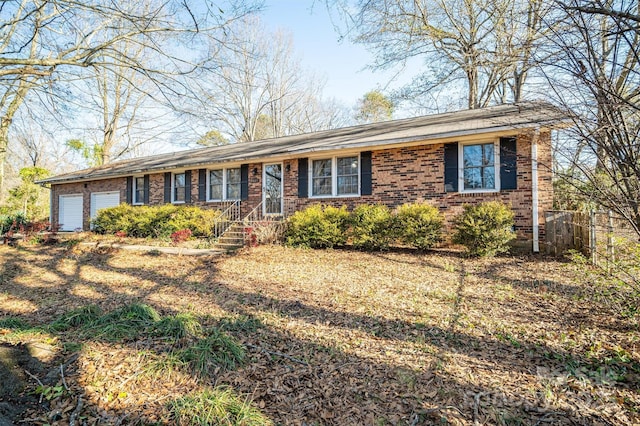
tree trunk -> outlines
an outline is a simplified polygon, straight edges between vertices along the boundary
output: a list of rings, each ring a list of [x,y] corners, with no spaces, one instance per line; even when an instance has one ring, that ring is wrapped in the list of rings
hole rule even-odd
[[[0,117],[0,204],[4,202],[4,198],[6,190],[5,173],[5,166],[7,153],[9,142],[9,130],[15,114],[23,102],[29,90],[33,87],[34,83],[26,78],[22,78],[19,83],[13,98],[9,103],[2,117]]]
[[[466,72],[469,89],[468,94],[468,109],[474,109],[478,108],[478,84],[477,69],[470,67]]]
[[[8,144],[8,132],[9,128],[10,120],[5,120],[3,117],[0,121],[0,205],[4,203],[5,187],[5,166]]]

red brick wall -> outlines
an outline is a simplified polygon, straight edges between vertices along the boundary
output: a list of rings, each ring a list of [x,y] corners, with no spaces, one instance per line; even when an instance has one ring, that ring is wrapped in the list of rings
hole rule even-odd
[[[368,196],[341,198],[314,198],[298,199],[298,159],[283,161],[284,197],[295,201],[297,209],[317,202],[339,206],[345,205],[350,209],[361,203],[380,203],[394,207],[406,202],[428,201],[438,206],[448,222],[461,211],[463,205],[490,200],[498,200],[510,205],[516,213],[516,226],[519,239],[526,242],[532,239],[532,217],[531,140],[535,137],[538,143],[539,221],[542,240],[544,229],[544,211],[552,208],[551,142],[549,132],[536,133],[532,132],[517,136],[517,189],[502,191],[498,193],[444,193],[444,144],[439,144],[379,150],[372,153],[372,195]],[[117,178],[98,181],[53,186],[53,221],[58,221],[58,196],[62,194],[83,193],[84,199],[85,230],[89,227],[90,192],[120,190],[122,202],[126,199],[126,178]],[[262,201],[262,163],[249,163],[249,199],[242,202],[241,212],[244,216]],[[150,174],[150,204],[155,205],[164,203],[164,173]],[[198,169],[193,169],[191,184],[191,197],[193,204],[209,208],[220,208],[220,203],[198,201]]]
[[[444,215],[448,226],[453,217],[461,212],[463,204],[470,204],[493,200],[504,202],[512,207],[516,216],[516,227],[519,241],[529,242],[533,239],[532,226],[531,138],[536,137],[538,144],[539,221],[540,239],[544,239],[544,211],[552,208],[553,191],[552,186],[550,133],[546,132],[540,133],[537,138],[533,132],[517,136],[517,189],[483,193],[445,193],[444,188],[444,144],[440,144],[372,151],[372,195],[368,196],[343,198],[310,198],[297,201],[300,207],[317,203],[333,205],[338,207],[344,205],[350,210],[360,203],[381,203],[393,208],[406,202],[427,201],[437,206]],[[297,163],[294,164],[285,184],[285,197],[297,198],[297,181],[291,181],[297,177]]]
[[[68,184],[52,185],[52,216],[51,220],[53,225],[57,225],[59,217],[59,195],[83,194],[83,229],[89,230],[91,193],[96,192],[103,192],[120,191],[120,199],[123,203],[126,199],[126,178],[115,178],[110,179],[80,183],[72,183]]]

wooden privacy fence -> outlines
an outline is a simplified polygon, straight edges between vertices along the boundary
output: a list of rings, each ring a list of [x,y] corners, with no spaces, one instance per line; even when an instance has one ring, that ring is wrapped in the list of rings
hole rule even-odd
[[[638,236],[628,221],[621,217],[617,216],[610,211],[592,211],[588,212],[566,211],[546,211],[545,216],[545,224],[547,253],[559,255],[571,249],[577,250],[590,257],[594,265],[604,266],[615,261],[617,248],[638,243]]]

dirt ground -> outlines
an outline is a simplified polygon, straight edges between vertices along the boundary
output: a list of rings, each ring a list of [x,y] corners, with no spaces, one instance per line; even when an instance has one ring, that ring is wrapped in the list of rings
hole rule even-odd
[[[174,424],[169,401],[195,391],[226,384],[276,424],[308,425],[529,424],[640,424],[640,348],[637,317],[625,303],[611,303],[611,293],[586,268],[544,257],[501,257],[493,259],[464,259],[459,253],[442,251],[423,253],[400,251],[369,254],[345,250],[303,250],[272,246],[248,249],[231,256],[191,257],[62,244],[55,246],[0,246],[0,322],[0,383],[0,424]],[[82,306],[97,305],[106,313],[130,303],[145,303],[164,315],[193,313],[205,327],[221,327],[246,349],[247,362],[235,371],[218,370],[206,377],[171,368],[150,376],[147,366],[163,358],[162,343],[151,337],[119,342],[83,338],[77,331],[51,332],[42,328],[64,313]],[[29,327],[8,327],[15,318]]]

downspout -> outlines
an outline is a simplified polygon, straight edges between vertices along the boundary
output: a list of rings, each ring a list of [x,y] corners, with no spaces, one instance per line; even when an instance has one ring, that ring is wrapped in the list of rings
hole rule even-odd
[[[539,253],[539,204],[538,181],[538,162],[537,158],[538,154],[538,147],[537,143],[540,131],[537,128],[531,140],[531,168],[532,190],[532,214],[533,250],[534,253]]]
[[[54,221],[53,212],[53,203],[54,199],[53,195],[53,191],[52,187],[49,187],[50,195],[50,213],[49,222],[52,233],[54,229],[53,225]]]

